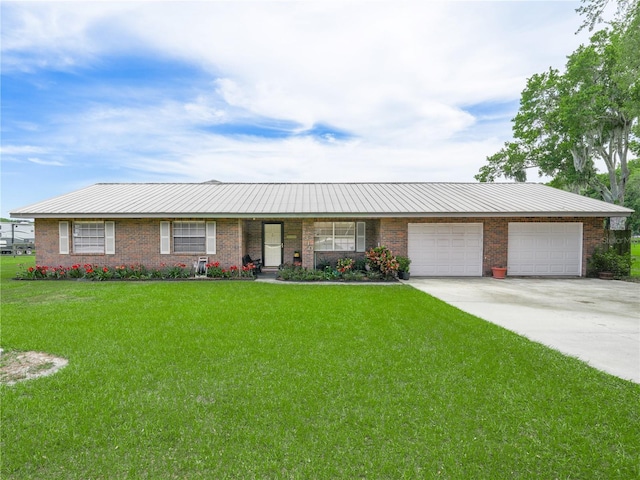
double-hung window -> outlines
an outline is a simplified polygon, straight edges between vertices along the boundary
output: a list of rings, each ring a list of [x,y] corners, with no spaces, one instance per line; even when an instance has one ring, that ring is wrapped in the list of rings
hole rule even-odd
[[[316,222],[314,225],[314,247],[315,251],[364,251],[364,247],[365,241],[364,237],[365,233],[365,222]]]
[[[173,235],[174,253],[203,253],[206,249],[206,241],[205,222],[173,222]]]
[[[115,253],[115,229],[114,222],[110,221],[74,221],[73,226],[72,237],[73,253],[78,254],[111,254]],[[64,233],[63,228],[67,222],[61,222],[60,231]]]
[[[200,253],[216,254],[216,222],[194,221],[173,221],[175,222],[162,221],[160,225],[161,242],[160,247],[161,254],[168,254],[172,251],[177,254],[188,253]],[[173,250],[171,250],[171,241],[172,239]]]

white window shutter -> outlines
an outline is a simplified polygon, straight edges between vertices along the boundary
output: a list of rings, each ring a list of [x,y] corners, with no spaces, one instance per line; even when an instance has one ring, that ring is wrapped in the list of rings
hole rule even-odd
[[[216,222],[206,222],[206,254],[216,254]]]
[[[59,254],[69,254],[69,222],[65,221],[61,221],[59,224]]]
[[[357,222],[357,226],[356,231],[357,229],[356,242],[356,251],[361,252],[365,252],[366,242],[366,222]]]
[[[166,221],[160,221],[160,254],[171,254],[170,247],[170,222]]]
[[[105,221],[104,225],[105,237],[105,254],[115,254],[115,221]]]

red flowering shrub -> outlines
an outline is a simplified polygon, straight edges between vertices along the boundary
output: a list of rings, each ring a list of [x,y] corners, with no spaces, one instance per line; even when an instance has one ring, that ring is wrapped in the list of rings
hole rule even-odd
[[[344,258],[338,260],[336,270],[342,274],[352,270],[354,264],[354,260],[351,258]]]
[[[29,280],[44,279],[70,279],[109,280],[113,279],[132,280],[190,278],[195,271],[185,263],[179,262],[169,266],[161,263],[161,269],[147,269],[143,264],[118,265],[114,267],[106,265],[99,266],[90,264],[75,264],[70,267],[28,266],[22,266],[24,271],[17,273],[16,278]],[[206,264],[208,278],[249,278],[254,276],[254,265],[250,264],[243,267],[232,265],[226,270],[221,268],[219,261]]]
[[[220,264],[218,261],[206,264],[207,272],[207,277],[214,278],[223,278],[223,270],[220,266]]]
[[[387,277],[394,276],[398,270],[399,264],[396,258],[388,248],[384,246],[372,248],[365,253],[368,264],[373,271],[378,271],[383,275]]]

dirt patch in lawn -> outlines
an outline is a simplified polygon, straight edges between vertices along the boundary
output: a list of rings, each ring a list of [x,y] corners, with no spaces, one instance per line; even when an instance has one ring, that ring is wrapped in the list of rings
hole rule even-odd
[[[68,364],[68,360],[45,353],[29,351],[25,352],[13,351],[5,352],[0,349],[0,383],[7,385],[12,385],[20,381],[32,379],[53,374]]]

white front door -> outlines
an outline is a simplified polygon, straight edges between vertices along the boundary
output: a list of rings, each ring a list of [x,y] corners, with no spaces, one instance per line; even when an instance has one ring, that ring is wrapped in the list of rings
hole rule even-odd
[[[264,224],[264,261],[263,263],[265,267],[278,267],[282,262],[282,251],[283,247],[282,240],[282,224]]]

